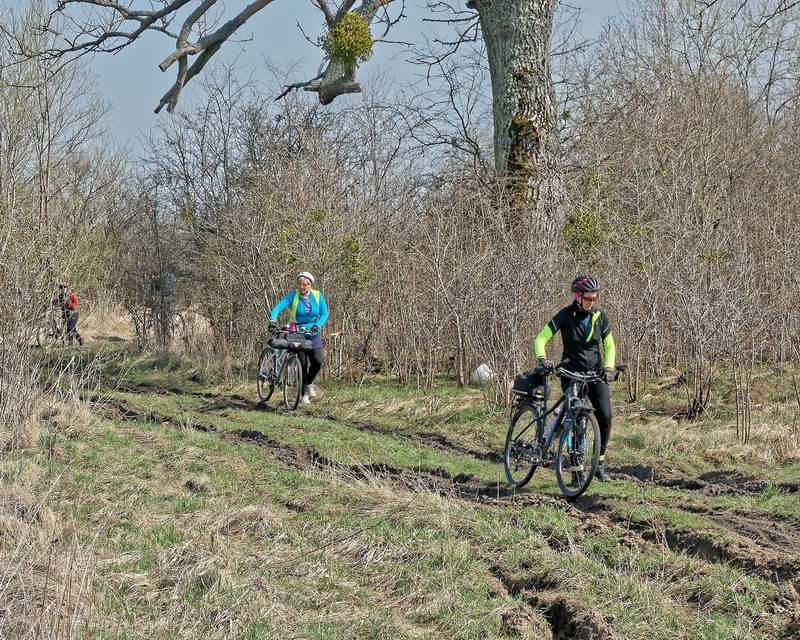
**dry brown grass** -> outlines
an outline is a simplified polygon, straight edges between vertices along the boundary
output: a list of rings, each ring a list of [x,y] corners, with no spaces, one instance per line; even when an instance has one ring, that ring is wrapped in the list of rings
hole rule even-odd
[[[47,476],[37,465],[37,456],[51,456],[54,438],[58,435],[68,438],[87,428],[94,419],[88,406],[81,398],[81,390],[92,384],[96,370],[79,371],[73,355],[53,365],[53,376],[48,384],[41,383],[41,366],[36,353],[26,349],[2,352],[0,390],[0,448],[10,454],[0,467],[0,637],[64,639],[84,637],[92,615],[95,556],[93,543],[79,539],[71,518],[55,514],[49,506],[58,480]]]
[[[94,545],[82,543],[75,534],[73,525],[62,516],[56,517],[47,505],[53,488],[40,474],[22,466],[9,466],[2,469],[3,482],[0,486],[0,638],[45,638],[59,640],[85,637],[85,629],[92,617],[92,595],[95,571]]]
[[[106,339],[117,339],[132,340],[134,336],[129,315],[122,305],[109,300],[101,300],[96,302],[90,301],[86,305],[86,309],[80,316],[79,332],[86,338],[91,340]]]
[[[39,373],[39,365],[29,351],[17,348],[0,348],[0,450],[31,447],[38,438],[39,416],[44,404],[44,392],[35,382]]]
[[[262,506],[255,506],[249,505],[238,511],[224,515],[218,526],[219,533],[226,535],[262,535],[266,533],[273,527],[280,523],[281,517],[276,511]]]

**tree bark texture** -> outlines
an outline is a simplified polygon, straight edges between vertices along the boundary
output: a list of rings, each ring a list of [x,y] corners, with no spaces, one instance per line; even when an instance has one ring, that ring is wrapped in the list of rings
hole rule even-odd
[[[493,98],[495,162],[498,175],[508,178],[524,222],[535,225],[544,238],[554,241],[560,233],[566,217],[566,193],[562,171],[555,96],[551,72],[550,51],[554,14],[557,0],[472,0],[467,4],[478,11],[491,74]]]

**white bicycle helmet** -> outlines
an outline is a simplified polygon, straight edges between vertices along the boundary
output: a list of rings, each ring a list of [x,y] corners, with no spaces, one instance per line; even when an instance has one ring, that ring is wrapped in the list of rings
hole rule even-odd
[[[311,284],[315,284],[315,278],[310,272],[304,271],[297,274],[296,279],[303,278],[305,278],[309,280]]]

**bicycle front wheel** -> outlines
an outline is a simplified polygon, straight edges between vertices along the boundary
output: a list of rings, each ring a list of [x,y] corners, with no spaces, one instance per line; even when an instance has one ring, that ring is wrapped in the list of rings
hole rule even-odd
[[[506,437],[503,458],[506,479],[511,486],[518,489],[524,487],[531,479],[537,467],[536,460],[541,458],[537,442],[540,414],[539,408],[529,404],[522,404],[516,409],[510,423]]]
[[[291,354],[286,357],[282,367],[283,395],[284,403],[289,410],[295,410],[299,404],[302,394],[302,367],[299,359],[295,354]]]
[[[42,348],[46,348],[52,345],[53,339],[53,335],[52,330],[46,325],[37,327],[36,333],[36,343],[37,347]]]
[[[259,399],[263,402],[269,401],[274,391],[276,384],[274,366],[274,356],[272,348],[263,349],[259,358],[259,365],[257,375],[257,387]]]
[[[601,443],[599,426],[596,418],[593,413],[584,413],[572,421],[565,421],[563,431],[560,437],[555,462],[555,467],[558,486],[561,491],[567,498],[574,499],[583,494],[588,488],[592,481],[599,462]]]
[[[184,343],[187,341],[188,336],[186,320],[180,312],[174,312],[170,319],[170,335],[172,340],[177,339]]]

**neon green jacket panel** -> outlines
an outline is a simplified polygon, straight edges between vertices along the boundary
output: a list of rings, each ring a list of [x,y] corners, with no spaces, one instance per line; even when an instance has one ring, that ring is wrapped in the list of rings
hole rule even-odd
[[[613,335],[610,331],[603,340],[603,360],[605,368],[614,369],[616,358],[616,347]]]
[[[546,353],[545,346],[555,334],[548,323],[537,335],[534,340],[534,353],[537,358],[546,358]]]

